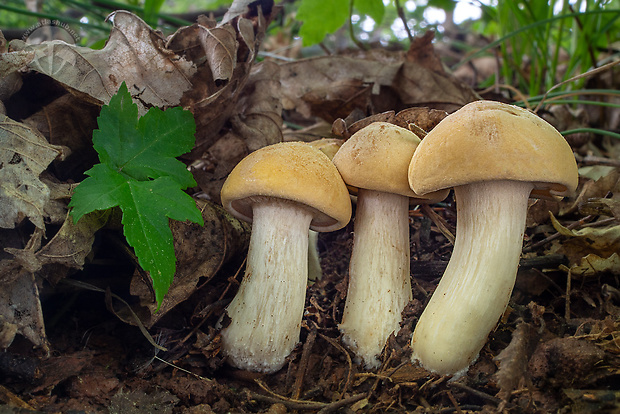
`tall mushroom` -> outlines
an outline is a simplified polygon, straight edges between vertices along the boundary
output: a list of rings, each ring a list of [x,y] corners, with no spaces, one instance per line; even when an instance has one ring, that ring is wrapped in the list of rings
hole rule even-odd
[[[226,310],[231,323],[222,330],[222,349],[230,364],[238,368],[269,373],[279,370],[299,340],[300,328],[304,308],[307,279],[309,229],[320,231],[332,231],[344,227],[351,218],[351,202],[345,185],[336,168],[325,154],[305,143],[287,142],[264,147],[250,154],[235,167],[226,180],[221,191],[222,204],[232,214],[242,220],[253,222],[245,273],[238,292]]]
[[[343,144],[332,160],[347,184],[357,190],[357,202],[355,219],[353,248],[349,268],[349,283],[342,321],[339,327],[343,334],[343,342],[353,350],[359,362],[363,362],[367,368],[377,368],[380,362],[378,358],[390,334],[399,330],[402,310],[412,298],[410,273],[409,204],[439,201],[446,197],[448,192],[444,191],[420,197],[410,189],[407,176],[409,162],[420,140],[415,134],[408,130],[386,122],[374,122],[356,132]]]
[[[507,306],[515,281],[523,240],[529,197],[547,197],[569,195],[575,191],[578,179],[577,167],[572,150],[563,137],[549,124],[533,113],[519,107],[491,101],[476,101],[465,106],[443,120],[425,137],[412,158],[409,173],[411,187],[419,194],[454,187],[457,209],[456,239],[452,255],[444,274],[416,326],[411,341],[412,359],[431,371],[448,375],[464,373],[475,359]]]

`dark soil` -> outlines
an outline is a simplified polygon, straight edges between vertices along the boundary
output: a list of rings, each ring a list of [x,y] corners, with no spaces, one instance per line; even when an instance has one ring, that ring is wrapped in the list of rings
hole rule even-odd
[[[569,316],[566,295],[567,273],[557,270],[563,256],[527,254],[523,259],[509,308],[467,374],[456,380],[431,374],[410,362],[409,338],[416,322],[439,279],[451,252],[451,245],[427,216],[412,210],[411,217],[412,264],[414,299],[404,311],[402,330],[388,341],[379,371],[369,373],[354,363],[353,355],[341,344],[337,327],[346,295],[348,259],[352,243],[352,226],[319,237],[324,277],[309,287],[300,343],[282,370],[269,376],[229,368],[219,353],[218,332],[213,328],[235,291],[242,258],[234,259],[187,301],[166,316],[149,331],[166,352],[154,349],[137,327],[124,323],[109,310],[120,308],[108,295],[61,284],[56,289],[44,288],[43,303],[51,349],[49,358],[18,338],[0,358],[4,401],[17,408],[1,407],[0,412],[48,412],[173,413],[398,412],[615,412],[618,406],[616,389],[620,384],[617,336],[620,297],[617,276],[609,274],[573,281]],[[115,262],[95,256],[90,265],[72,277],[111,290],[131,301],[127,285],[134,268],[119,251],[114,251]],[[454,225],[453,205],[449,203],[433,210],[446,220],[449,229]],[[526,245],[544,238],[545,234],[527,234]]]

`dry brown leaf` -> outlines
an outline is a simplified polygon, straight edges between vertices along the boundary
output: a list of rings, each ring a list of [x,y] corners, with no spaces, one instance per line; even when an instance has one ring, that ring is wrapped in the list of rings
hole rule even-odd
[[[0,54],[0,101],[5,101],[21,88],[22,82],[21,76],[18,71],[34,59],[35,54],[31,51],[17,51],[19,52],[5,53]]]
[[[138,312],[144,325],[149,328],[174,307],[185,300],[196,291],[200,279],[204,283],[214,276],[221,266],[233,255],[246,248],[249,241],[249,226],[236,220],[220,207],[208,202],[198,201],[198,205],[202,212],[205,225],[202,227],[194,223],[171,221],[171,228],[174,239],[175,254],[177,259],[177,270],[173,281],[158,311],[152,288],[152,282],[143,278],[139,272],[135,274],[131,283],[131,293],[140,297],[141,306],[146,310]]]
[[[11,332],[13,336],[18,333],[22,335],[34,345],[41,348],[47,352],[49,348],[45,332],[45,328],[39,296],[39,291],[34,274],[24,269],[21,269],[19,275],[13,275],[13,281],[9,283],[3,283],[3,287],[0,291],[0,313],[3,317],[3,322],[5,325],[12,326]],[[9,338],[5,336],[3,340],[4,345],[10,345],[13,338]]]
[[[520,322],[512,333],[512,338],[510,344],[499,353],[495,358],[498,362],[499,368],[495,375],[497,384],[500,388],[499,397],[506,402],[509,399],[511,392],[517,388],[521,379],[525,374],[528,362],[539,337],[535,329],[531,324],[524,322]]]
[[[569,259],[572,267],[581,262],[583,258],[590,254],[593,254],[601,258],[608,258],[613,254],[620,251],[620,225],[616,225],[605,227],[588,227],[577,230],[571,230],[565,227],[551,214],[551,221],[554,227],[561,235],[565,236],[560,245],[556,247],[555,252],[565,254]]]
[[[30,51],[35,53],[34,59],[28,64],[28,68],[51,77],[85,100],[99,105],[107,103],[116,92],[124,80],[143,114],[151,106],[163,108],[179,105],[184,92],[192,88],[192,84],[189,79],[197,70],[192,63],[165,48],[165,40],[160,33],[152,29],[140,18],[126,11],[118,11],[107,16],[113,25],[106,46],[100,50],[72,45],[59,41],[44,42],[38,45],[30,45],[18,40],[11,42],[10,46],[14,50]]]
[[[282,110],[281,106],[279,66],[271,62],[264,62],[253,67],[244,94],[240,99],[237,108],[238,115],[233,115],[231,121],[234,131],[244,140],[249,151],[254,151],[262,147],[282,141]]]
[[[27,216],[37,228],[44,229],[44,207],[50,198],[50,189],[39,179],[40,175],[54,159],[62,157],[69,152],[66,148],[49,144],[39,132],[23,124],[12,120],[4,115],[0,115],[0,174],[0,228],[13,228]]]
[[[615,274],[620,274],[620,257],[617,253],[613,253],[612,255],[606,258],[603,258],[594,254],[589,254],[581,259],[579,262],[570,267],[571,275],[573,276],[590,277],[595,276],[601,273],[607,272]]]
[[[412,108],[405,109],[396,114],[393,123],[404,128],[410,129],[414,132],[418,133],[417,128],[421,129],[424,133],[428,133],[430,131],[443,119],[448,116],[448,113],[442,110],[439,110],[426,107],[414,107]],[[424,137],[421,133],[420,139]],[[414,124],[416,128],[412,127]]]
[[[63,181],[70,178],[76,181],[82,179],[82,173],[98,162],[97,154],[92,145],[92,131],[98,127],[96,121],[100,108],[95,105],[88,104],[67,93],[46,105],[40,110],[22,121],[43,134],[51,144],[64,146],[71,149],[71,153],[60,163],[56,163],[54,170],[55,177]]]
[[[620,199],[615,199],[602,198],[598,199],[590,199],[586,202],[579,206],[579,212],[585,215],[604,215],[614,217],[618,220],[620,220]]]
[[[192,171],[201,190],[214,202],[219,202],[219,195],[221,187],[227,176],[237,163],[251,151],[267,145],[282,141],[282,126],[279,74],[279,67],[271,62],[263,62],[253,67],[242,96],[238,103],[235,113],[230,119],[232,129],[225,134],[217,137],[216,141],[200,154],[201,160],[192,166]]]
[[[197,126],[195,153],[200,155],[219,139],[221,129],[232,116],[240,113],[236,105],[243,95],[252,95],[251,89],[246,91],[246,86],[270,17],[258,11],[257,15],[249,14],[234,17],[221,23],[215,27],[209,27],[213,24],[202,19],[194,25],[182,28],[169,37],[166,45],[168,49],[192,62],[198,70],[189,79],[193,87],[186,92],[181,100],[181,105],[193,111]],[[261,96],[266,100],[272,99],[268,93]],[[276,88],[273,97],[278,98]]]
[[[286,110],[295,110],[304,117],[319,116],[331,123],[338,118],[345,118],[353,109],[358,108],[368,113],[386,111],[392,109],[432,103],[434,107],[455,109],[478,98],[470,88],[444,73],[437,72],[414,61],[406,61],[402,58],[380,57],[375,53],[364,57],[328,56],[301,60],[282,65],[283,105]]]
[[[440,57],[436,52],[432,43],[436,33],[432,30],[426,30],[423,35],[414,38],[406,54],[406,59],[409,61],[414,62],[427,68],[436,73],[445,73],[444,67]]]
[[[589,179],[585,178],[584,182],[578,195],[570,207],[568,207],[564,213],[576,211],[582,203],[593,198],[605,198],[609,192],[620,194],[620,171],[616,168],[609,168],[605,167],[605,171],[604,175],[596,175],[596,179]],[[587,177],[584,172],[584,168],[580,168],[580,177]]]
[[[604,350],[592,342],[584,339],[577,339],[572,337],[550,339],[549,341],[539,343],[529,362],[529,371],[535,381],[539,383],[543,381],[548,382],[557,387],[585,387],[592,386],[591,376],[595,378],[595,370],[604,368],[604,361],[606,357]]]

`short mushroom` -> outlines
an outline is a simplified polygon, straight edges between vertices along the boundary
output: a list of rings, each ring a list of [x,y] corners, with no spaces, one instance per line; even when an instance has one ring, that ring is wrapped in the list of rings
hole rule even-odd
[[[310,229],[309,236],[308,267],[308,279],[312,281],[322,279],[322,271],[318,247],[318,232]],[[323,138],[308,142],[309,145],[318,149],[327,155],[330,160],[331,160],[344,141],[343,139],[335,138]]]
[[[285,142],[262,148],[248,155],[230,173],[221,190],[222,205],[235,217],[252,223],[252,227],[245,273],[237,294],[226,309],[231,323],[222,330],[222,349],[230,364],[238,368],[269,373],[279,370],[299,340],[301,322],[304,308],[307,277],[309,228],[318,231],[332,231],[344,227],[351,218],[351,203],[347,189],[336,168],[325,154],[305,143]]]
[[[445,375],[463,375],[476,358],[508,304],[515,281],[522,247],[529,197],[550,197],[569,195],[575,191],[578,179],[577,167],[572,150],[560,133],[534,113],[518,107],[493,101],[477,101],[466,105],[440,122],[423,140],[412,158],[409,171],[410,186],[419,194],[454,187],[457,209],[457,225],[454,249],[446,270],[416,326],[411,340],[412,358],[427,369]]]
[[[420,197],[410,189],[407,177],[409,162],[420,140],[415,134],[408,130],[386,122],[374,122],[353,134],[341,147],[332,159],[347,185],[357,191],[357,202],[354,229],[354,237],[349,269],[349,285],[340,329],[343,334],[343,341],[355,354],[358,362],[363,362],[366,368],[377,368],[380,362],[378,358],[389,336],[400,329],[401,313],[412,297],[410,274],[409,202],[420,203],[441,201],[449,193],[445,191]]]

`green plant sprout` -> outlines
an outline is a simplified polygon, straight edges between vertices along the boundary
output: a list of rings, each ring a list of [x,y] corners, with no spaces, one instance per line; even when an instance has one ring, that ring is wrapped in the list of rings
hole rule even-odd
[[[75,223],[84,215],[96,210],[106,210],[117,206],[121,209],[124,235],[129,245],[133,247],[141,267],[151,275],[158,307],[172,282],[176,269],[176,261],[169,219],[181,221],[187,220],[203,225],[202,216],[194,201],[183,189],[196,185],[194,178],[183,163],[175,158],[191,150],[195,142],[195,123],[192,113],[179,107],[171,108],[164,111],[152,107],[143,117],[138,117],[138,107],[132,100],[124,81],[118,91],[102,109],[98,121],[98,129],[93,132],[93,145],[99,156],[99,163],[85,173],[88,177],[75,188],[69,207]]]

